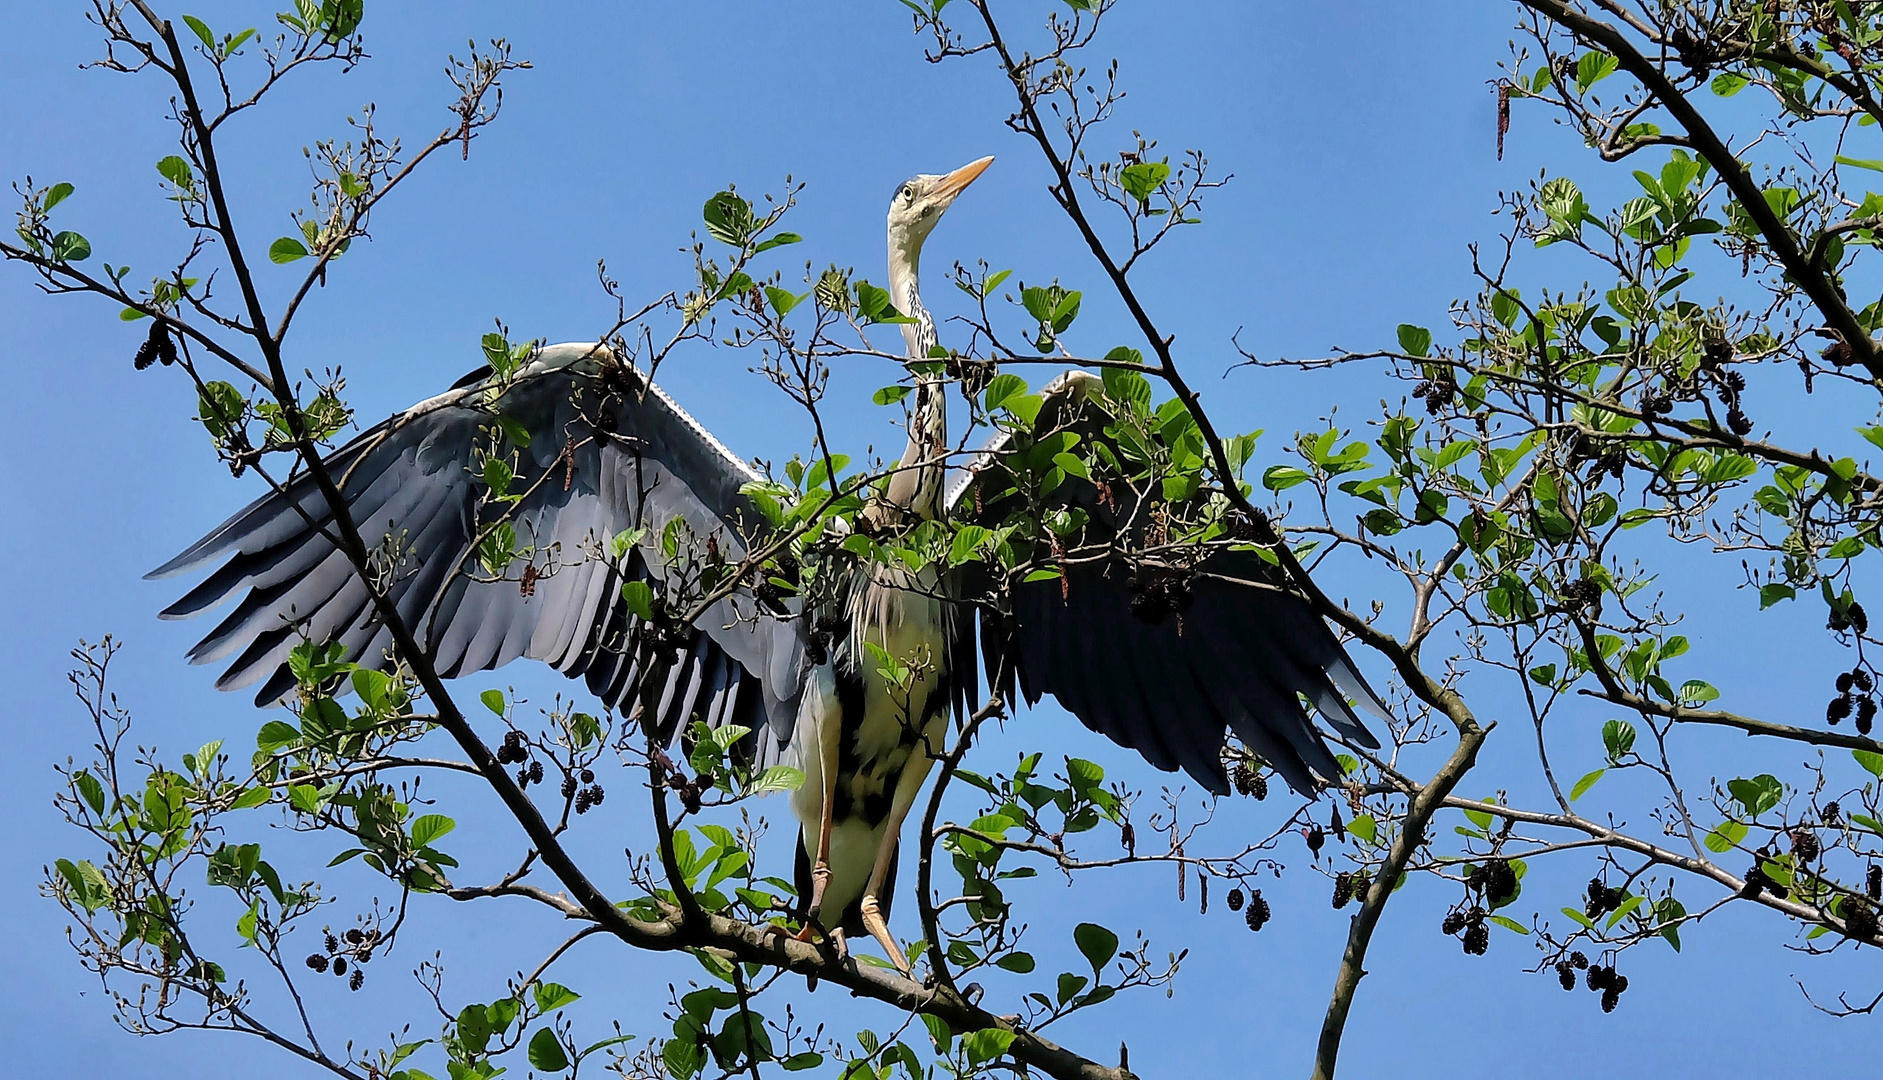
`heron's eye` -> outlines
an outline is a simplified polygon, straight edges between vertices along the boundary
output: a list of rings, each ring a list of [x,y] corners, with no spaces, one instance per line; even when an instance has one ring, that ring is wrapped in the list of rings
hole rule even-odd
[[[915,195],[913,187],[909,185],[905,185],[900,192],[901,197],[905,203],[913,203]]]

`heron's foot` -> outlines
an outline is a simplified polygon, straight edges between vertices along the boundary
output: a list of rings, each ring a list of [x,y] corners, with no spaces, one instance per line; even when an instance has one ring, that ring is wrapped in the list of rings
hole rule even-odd
[[[860,902],[860,913],[864,925],[871,935],[882,947],[887,957],[902,975],[912,977],[912,968],[896,940],[891,934],[881,913],[877,897],[866,894]]]
[[[828,863],[819,861],[812,870],[812,886],[809,904],[804,913],[802,926],[795,936],[796,940],[809,942],[815,936],[829,937],[828,933],[823,927],[820,920],[821,908],[826,888],[831,877],[831,871]]]
[[[842,928],[839,927],[830,932],[827,939],[831,946],[834,956],[839,963],[847,961],[850,957],[847,938]]]

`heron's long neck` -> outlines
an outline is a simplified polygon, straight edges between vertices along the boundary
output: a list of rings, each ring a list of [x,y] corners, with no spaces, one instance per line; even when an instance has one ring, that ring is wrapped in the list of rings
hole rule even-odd
[[[945,381],[941,376],[917,375],[915,399],[908,427],[910,437],[898,472],[893,476],[886,495],[888,502],[928,520],[941,517],[947,443]],[[891,236],[889,274],[892,299],[899,310],[917,321],[901,326],[910,359],[927,359],[938,340],[934,320],[920,301],[918,286],[920,242],[900,243]]]

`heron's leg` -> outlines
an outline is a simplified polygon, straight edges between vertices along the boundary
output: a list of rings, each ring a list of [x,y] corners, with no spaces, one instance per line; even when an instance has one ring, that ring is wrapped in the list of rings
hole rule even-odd
[[[838,754],[842,726],[841,709],[825,708],[818,719],[819,756],[821,765],[821,804],[818,841],[811,872],[812,890],[806,913],[806,923],[799,933],[799,940],[808,940],[814,926],[819,920],[824,896],[831,874],[829,860],[838,766]]]
[[[863,926],[882,947],[887,957],[903,975],[909,976],[913,969],[890,931],[881,913],[878,897],[897,850],[900,829],[907,812],[905,805],[898,813],[893,810],[863,895],[859,903],[859,909]]]
[[[946,730],[945,713],[937,713],[928,723],[898,780],[885,825],[884,834],[859,906],[863,925],[883,948],[886,955],[905,976],[913,970],[899,945],[890,933],[881,911],[879,898],[897,853],[901,829],[934,763],[936,750]]]

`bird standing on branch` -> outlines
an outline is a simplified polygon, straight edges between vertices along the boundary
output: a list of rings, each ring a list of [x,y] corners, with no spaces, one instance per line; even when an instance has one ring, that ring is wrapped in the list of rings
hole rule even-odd
[[[368,589],[381,588],[445,678],[496,668],[522,655],[549,663],[636,718],[658,748],[696,729],[741,726],[755,763],[797,765],[805,779],[790,800],[799,821],[798,877],[805,927],[870,933],[903,972],[910,966],[887,926],[901,826],[943,745],[949,712],[962,717],[976,696],[975,615],[980,615],[984,667],[1008,700],[1052,695],[1084,723],[1164,770],[1183,769],[1214,794],[1230,790],[1222,756],[1227,730],[1304,794],[1341,774],[1301,699],[1349,741],[1377,747],[1349,704],[1386,714],[1326,624],[1253,547],[1228,533],[1182,551],[1168,537],[1168,486],[1141,483],[1124,427],[1150,394],[1076,370],[1053,381],[1028,407],[1007,409],[1007,427],[947,486],[946,376],[938,372],[936,327],[917,291],[922,246],[946,209],[992,162],[987,157],[944,175],[917,175],[895,191],[888,216],[890,298],[900,318],[914,381],[907,450],[854,516],[863,538],[899,535],[929,523],[994,533],[1016,521],[1057,522],[1048,544],[1058,570],[1007,583],[989,562],[912,569],[902,560],[831,558],[815,589],[781,595],[774,562],[675,628],[644,601],[765,549],[778,528],[756,494],[772,482],[733,454],[633,366],[602,344],[538,348],[515,372],[476,371],[451,390],[375,426],[324,460],[362,537],[385,555],[370,584],[328,537],[334,510],[305,474],[252,504],[151,575],[171,575],[227,554],[224,564],[163,614],[188,618],[240,595],[236,608],[189,655],[196,664],[235,658],[217,684],[226,690],[261,681],[258,704],[275,703],[296,686],[288,655],[302,640],[337,644],[352,663],[385,668],[393,635],[376,615]],[[1095,466],[1064,462],[1066,447],[1093,446]],[[490,540],[505,528],[519,541],[491,557]]]

